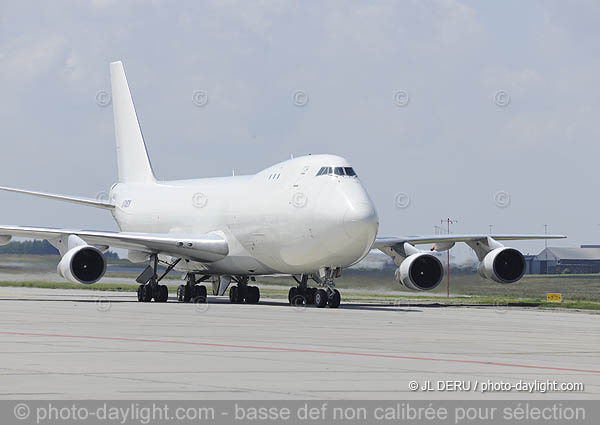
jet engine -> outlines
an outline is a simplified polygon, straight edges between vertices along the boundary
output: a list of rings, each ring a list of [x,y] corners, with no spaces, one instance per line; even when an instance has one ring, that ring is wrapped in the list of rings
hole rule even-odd
[[[437,287],[440,283],[444,274],[444,269],[439,259],[431,254],[422,252],[410,255],[401,263],[400,267],[396,270],[395,275],[397,281],[408,289],[417,290],[431,290]]]
[[[494,249],[487,254],[480,263],[478,267],[478,273],[483,277],[499,283],[512,283],[521,279],[525,272],[525,261],[523,255],[517,250],[513,248],[503,247]]]
[[[95,283],[101,279],[105,273],[106,269],[106,261],[101,251],[93,246],[87,245],[79,245],[69,250],[63,257],[59,263],[57,269],[57,273],[62,277],[74,283],[89,284]]]

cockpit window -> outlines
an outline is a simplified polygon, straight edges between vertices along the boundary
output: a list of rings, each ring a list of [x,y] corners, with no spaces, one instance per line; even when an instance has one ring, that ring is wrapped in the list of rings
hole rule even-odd
[[[357,175],[356,174],[352,167],[321,167],[321,168],[316,175],[317,176],[325,175],[348,176],[352,177]]]

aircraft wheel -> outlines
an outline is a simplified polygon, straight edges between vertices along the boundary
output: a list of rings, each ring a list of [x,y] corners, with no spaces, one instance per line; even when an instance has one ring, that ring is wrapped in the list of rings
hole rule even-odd
[[[169,287],[168,289],[166,285],[160,285],[156,287],[156,294],[154,300],[159,303],[166,303],[169,298]]]
[[[327,303],[330,308],[338,308],[341,302],[341,297],[340,292],[336,289],[335,288],[333,292],[334,292],[332,297],[327,300]]]
[[[231,303],[239,303],[239,296],[238,289],[237,285],[235,285],[231,287],[229,291],[229,298]]]
[[[315,304],[315,297],[317,290],[317,288],[311,287],[312,288],[307,288],[306,301],[307,304],[311,305]]]
[[[326,291],[322,289],[318,289],[315,295],[315,306],[319,308],[322,308],[326,306],[328,298],[327,296],[327,292]]]
[[[245,302],[249,304],[254,304],[254,297],[255,295],[253,289],[255,287],[251,286],[248,286],[247,289],[246,293]]]
[[[288,293],[288,300],[290,304],[293,304],[293,301],[296,297],[298,293],[297,287],[291,287]]]
[[[143,300],[143,285],[139,285],[137,289],[137,296],[138,302],[142,302]]]
[[[177,291],[177,300],[180,302],[184,302],[185,290],[185,285],[179,285]]]
[[[188,284],[184,285],[182,286],[184,286],[183,297],[183,302],[185,302],[187,303],[191,301],[192,297],[192,287]]]
[[[253,304],[257,304],[259,302],[260,298],[260,291],[258,287],[254,286],[250,286],[249,288],[248,286],[248,295],[247,300],[246,298],[247,303]]]
[[[148,284],[146,284],[142,286],[141,294],[142,296],[142,302],[150,302],[152,299],[152,287]]]
[[[291,305],[296,307],[300,307],[306,305],[307,301],[305,296],[300,294],[297,294],[292,298]]]
[[[207,301],[207,291],[205,286],[201,285],[197,285],[193,287],[193,294],[192,298],[193,302],[198,303],[206,303]]]

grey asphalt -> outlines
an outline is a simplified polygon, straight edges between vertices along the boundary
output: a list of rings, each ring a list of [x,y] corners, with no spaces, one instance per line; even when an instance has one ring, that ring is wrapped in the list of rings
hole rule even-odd
[[[179,304],[172,297],[167,304],[137,303],[135,294],[81,290],[59,290],[28,288],[0,288],[0,399],[436,399],[600,399],[600,315],[591,313],[496,307],[481,308],[344,304],[338,309],[292,308],[280,300],[267,300],[258,305],[232,305],[224,298],[210,298],[208,305]],[[584,392],[530,393],[511,391],[481,393],[481,384],[531,382],[536,380],[583,383]],[[410,391],[411,380],[423,386],[428,379],[435,388],[439,381],[465,381],[479,386],[468,391]]]

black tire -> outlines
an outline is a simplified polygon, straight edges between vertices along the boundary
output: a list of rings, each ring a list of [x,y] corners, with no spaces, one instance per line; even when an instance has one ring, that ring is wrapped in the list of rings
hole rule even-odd
[[[206,298],[207,294],[207,291],[205,286],[201,285],[196,285],[193,290],[194,294],[192,295],[195,297],[202,297]]]
[[[187,303],[191,301],[192,297],[192,290],[190,285],[188,284],[182,286],[184,286],[183,298],[183,302],[185,302]]]
[[[307,304],[310,305],[314,305],[315,303],[315,297],[317,290],[317,288],[311,287],[312,288],[307,288],[306,301]]]
[[[142,293],[143,289],[143,285],[139,285],[137,289],[137,296],[138,302],[142,302],[143,300],[143,295]]]
[[[179,302],[183,302],[184,300],[185,290],[185,286],[183,285],[179,285],[177,291],[177,299]]]
[[[260,298],[260,291],[258,287],[254,286],[250,286],[249,288],[248,286],[248,296],[246,302],[252,304],[256,304],[259,302]]]
[[[288,300],[290,304],[293,304],[293,302],[292,302],[298,294],[298,292],[297,287],[291,287],[288,293]]]
[[[341,297],[340,292],[336,289],[334,289],[332,297],[327,300],[327,303],[330,308],[338,308],[341,302]]]
[[[158,287],[159,301],[164,303],[168,301],[168,287],[165,285],[161,285]]]
[[[151,301],[153,297],[153,288],[148,284],[142,286],[142,302],[151,302]]]
[[[315,295],[315,306],[319,308],[324,308],[327,304],[328,297],[326,291],[322,289],[318,289]]]
[[[205,286],[201,285],[195,285],[193,289],[193,294],[192,301],[195,303],[206,303],[207,301],[207,291]]]
[[[238,290],[238,289],[237,285],[235,285],[231,287],[229,291],[229,298],[231,303],[239,303]]]
[[[258,287],[254,287],[255,295],[255,303],[259,303],[260,299],[260,289]]]
[[[298,294],[293,297],[291,302],[290,304],[295,307],[301,307],[306,305],[307,301],[305,296],[300,294]]]

